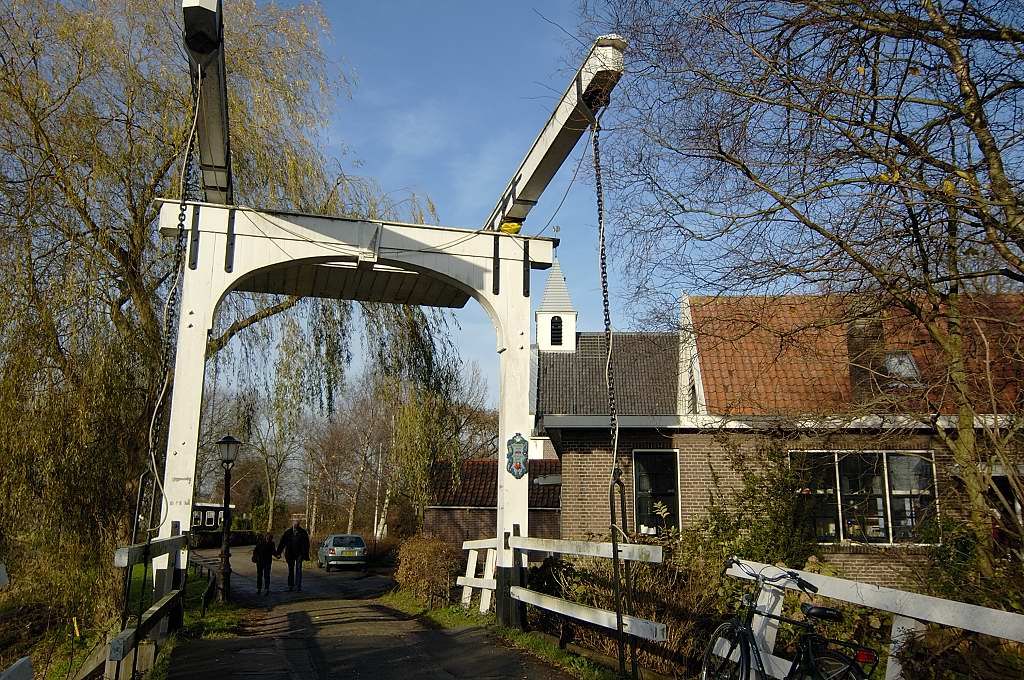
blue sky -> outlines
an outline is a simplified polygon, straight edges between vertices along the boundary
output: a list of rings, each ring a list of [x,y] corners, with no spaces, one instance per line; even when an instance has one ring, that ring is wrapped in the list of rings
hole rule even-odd
[[[357,79],[350,97],[339,101],[329,131],[330,151],[346,150],[343,161],[349,171],[375,178],[388,191],[422,194],[435,202],[442,225],[480,227],[577,67],[578,43],[545,18],[573,32],[578,23],[576,1],[536,3],[500,2],[325,2],[334,37],[328,53]],[[548,221],[565,192],[582,153],[587,153],[584,166],[555,219],[563,243],[557,252],[580,315],[580,330],[599,330],[601,322],[600,282],[598,272],[595,197],[588,167],[591,161],[585,135],[530,215],[524,231],[536,234]],[[477,361],[488,380],[492,399],[498,389],[494,334],[489,321],[475,301],[456,314],[462,329],[455,338],[466,359]],[[547,272],[535,272],[532,286],[536,306]],[[613,277],[613,324],[624,325],[615,306]]]

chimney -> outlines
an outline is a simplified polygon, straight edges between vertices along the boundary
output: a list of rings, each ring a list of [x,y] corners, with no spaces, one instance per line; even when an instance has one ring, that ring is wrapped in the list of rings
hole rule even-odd
[[[847,344],[852,398],[855,403],[866,403],[879,394],[878,381],[884,355],[885,339],[881,316],[875,314],[866,317],[856,318],[847,324]]]

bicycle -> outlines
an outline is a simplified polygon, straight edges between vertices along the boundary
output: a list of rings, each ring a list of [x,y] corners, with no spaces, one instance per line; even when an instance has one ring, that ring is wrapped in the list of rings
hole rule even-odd
[[[807,594],[816,594],[818,589],[795,572],[767,566],[757,571],[734,557],[727,560],[722,575],[733,565],[755,580],[755,589],[743,595],[740,608],[732,619],[722,624],[715,630],[705,653],[700,680],[750,680],[751,670],[756,669],[759,678],[768,679],[759,648],[755,641],[752,625],[754,614],[793,625],[803,630],[798,639],[796,657],[784,680],[866,680],[874,671],[878,663],[878,654],[873,650],[853,643],[830,639],[818,634],[815,629],[815,621],[842,621],[843,615],[838,609],[802,603],[801,608],[807,621],[800,621],[758,610],[755,603],[765,586],[788,580],[793,581],[800,590]],[[781,572],[774,576],[767,576],[763,573],[770,568]],[[835,647],[844,648],[840,652]]]

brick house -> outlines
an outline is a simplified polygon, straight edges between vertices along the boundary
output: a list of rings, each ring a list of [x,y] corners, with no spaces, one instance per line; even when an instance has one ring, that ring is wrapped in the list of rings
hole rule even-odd
[[[441,538],[460,549],[464,541],[494,537],[496,524],[497,466],[494,459],[471,459],[462,463],[458,480],[453,480],[450,469],[439,469],[432,479],[433,497],[431,505],[425,509],[423,534]],[[530,535],[547,538],[558,538],[560,534],[560,462],[554,458],[546,460],[531,460],[529,468],[530,487],[529,504]]]
[[[897,312],[852,314],[849,302],[821,296],[790,296],[775,298],[683,296],[678,333],[614,333],[612,359],[620,427],[618,461],[627,488],[629,525],[633,530],[670,524],[676,526],[701,522],[713,496],[721,497],[740,485],[737,454],[753,465],[767,446],[788,455],[808,469],[809,518],[827,559],[848,576],[881,584],[900,584],[922,552],[928,520],[942,513],[956,513],[960,486],[950,453],[928,419],[906,415],[944,409],[943,395],[930,386],[942,385],[944,365],[920,327]],[[562,465],[561,536],[568,539],[608,533],[608,487],[612,458],[604,380],[606,347],[603,333],[557,334],[558,327],[576,329],[576,316],[563,275],[553,266],[537,317],[538,354],[535,435],[548,437]],[[987,310],[971,315],[982,320],[989,349],[1002,346],[1005,359],[992,371],[981,370],[982,342],[967,350],[979,394],[988,378],[1006,413],[1019,409],[1021,296],[1005,296],[987,301]],[[994,483],[1009,493],[1008,486],[994,467]],[[669,511],[665,521],[653,511],[659,502]],[[551,299],[563,301],[556,309],[544,303]]]
[[[789,296],[773,298],[683,296],[678,333],[614,333],[612,359],[620,429],[617,463],[624,473],[629,529],[655,531],[664,525],[680,526],[702,521],[713,497],[723,498],[741,485],[738,457],[754,466],[767,447],[800,462],[808,474],[809,518],[826,558],[848,577],[886,585],[903,584],[930,538],[923,533],[930,520],[942,513],[956,513],[960,486],[951,456],[929,419],[907,416],[933,406],[942,411],[943,396],[931,390],[944,366],[928,339],[914,323],[898,313],[850,314],[849,302],[821,296]],[[603,333],[576,332],[577,314],[557,260],[552,266],[536,318],[535,428],[531,442],[531,476],[537,466],[560,464],[559,535],[568,539],[609,533],[608,486],[613,465],[605,381],[606,343]],[[1014,353],[1007,367],[985,373],[1000,401],[1009,406],[1019,400],[1019,325],[1024,319],[1021,296],[1003,297],[994,300],[985,337]],[[494,532],[493,510],[475,530],[482,537]],[[536,524],[531,510],[531,535],[552,535],[550,524]],[[447,510],[455,527],[468,521],[453,509]],[[993,468],[994,483],[1000,487],[999,469]]]

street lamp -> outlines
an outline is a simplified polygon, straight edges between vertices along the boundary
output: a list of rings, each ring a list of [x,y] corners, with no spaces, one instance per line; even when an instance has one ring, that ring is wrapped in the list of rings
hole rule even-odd
[[[219,596],[221,602],[228,602],[230,592],[230,550],[229,546],[231,521],[230,504],[231,470],[237,458],[241,443],[230,435],[226,435],[217,442],[221,463],[224,469],[224,491],[222,529],[221,571],[220,575],[221,585]]]

